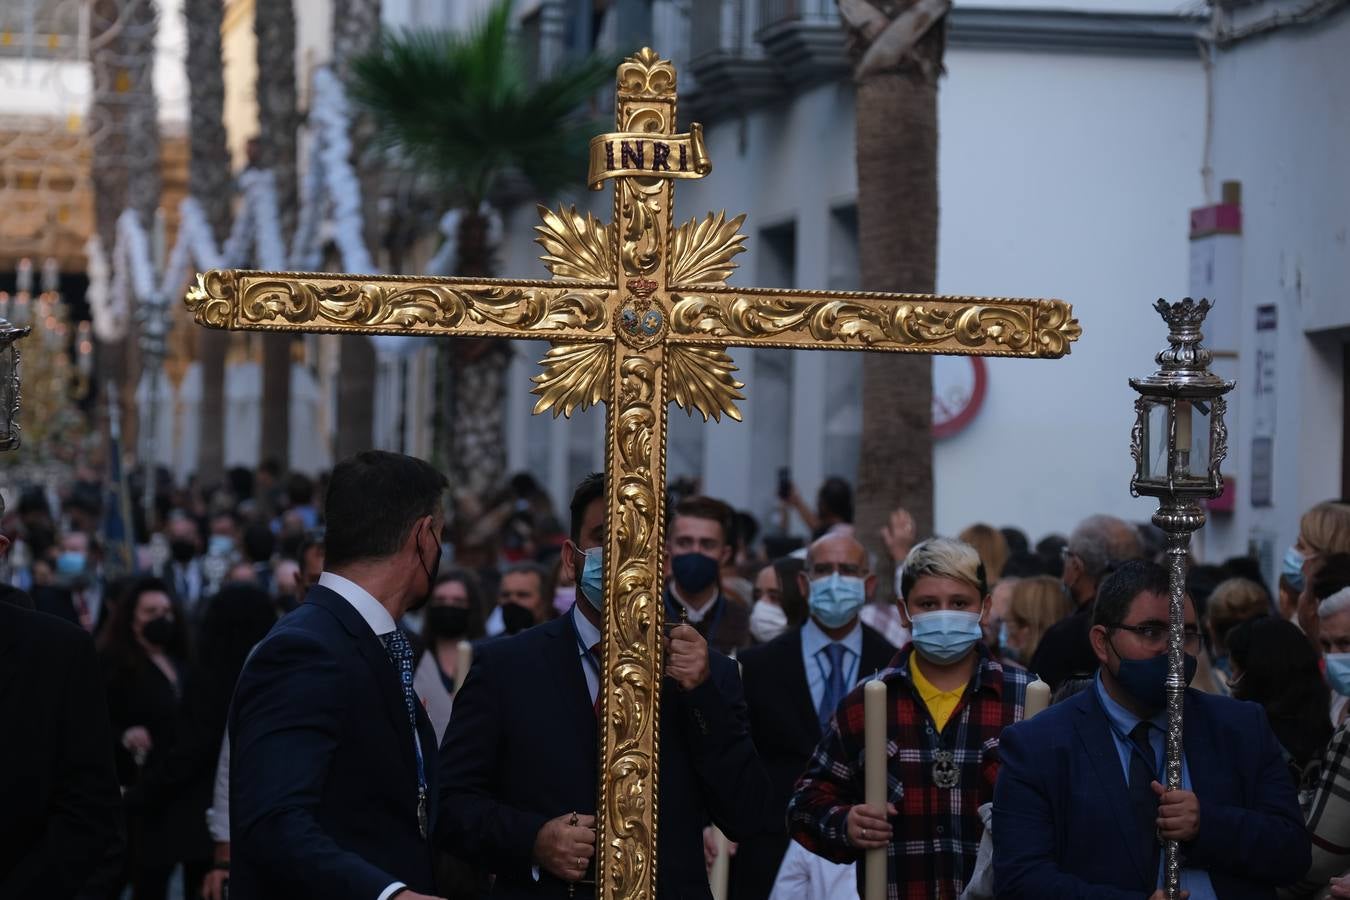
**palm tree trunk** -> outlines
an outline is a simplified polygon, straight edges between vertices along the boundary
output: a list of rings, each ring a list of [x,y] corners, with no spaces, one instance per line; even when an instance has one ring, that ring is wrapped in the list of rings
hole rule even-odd
[[[293,3],[288,0],[270,0],[255,6],[255,32],[257,40],[257,93],[263,162],[274,173],[282,239],[289,245],[294,231],[298,201],[296,135],[299,120],[295,68],[296,24]],[[260,459],[276,458],[284,470],[288,469],[290,452],[291,356],[292,337],[285,334],[262,334],[261,338],[262,354],[262,410]]]
[[[451,339],[446,342],[441,368],[442,373],[453,367],[450,406],[444,422],[449,438],[449,451],[446,466],[457,492],[476,498],[482,504],[500,485],[506,470],[504,403],[505,381],[511,358],[509,345],[501,341]],[[461,216],[457,237],[458,275],[469,277],[491,277],[493,273],[492,248],[488,242],[489,222],[477,203],[471,203]]]
[[[372,446],[376,361],[373,346],[364,334],[340,337],[340,364],[338,394],[336,457],[341,459]],[[344,84],[348,84],[351,60],[377,47],[380,33],[381,0],[335,0],[333,7],[333,71]],[[381,243],[378,216],[378,167],[375,156],[374,126],[371,116],[362,110],[353,110],[351,133],[356,173],[361,188],[365,238],[373,256]]]
[[[153,0],[96,0],[91,4],[90,47],[95,97],[90,114],[97,226],[106,252],[111,253],[115,243],[116,219],[128,205],[136,209],[147,232],[152,227],[161,187],[159,133],[153,80],[157,10]],[[105,365],[104,376],[115,378],[121,391],[123,446],[137,447],[138,421],[135,394],[140,375],[140,352],[136,326],[131,325],[125,339],[103,345],[101,355]]]
[[[188,190],[201,206],[218,245],[224,241],[230,228],[232,181],[223,116],[224,88],[221,35],[223,0],[186,0],[184,10],[187,32],[187,75],[191,124]],[[194,329],[198,340],[197,355],[202,372],[202,392],[197,467],[198,476],[207,484],[218,483],[224,477],[225,413],[224,381],[228,333],[212,329]]]
[[[863,290],[929,292],[935,291],[938,238],[938,152],[937,91],[945,40],[945,25],[939,21],[894,65],[858,79],[855,122],[861,279]],[[863,366],[863,419],[856,516],[859,537],[880,560],[885,552],[878,533],[892,510],[902,505],[912,513],[920,537],[932,534],[934,508],[931,419],[932,383],[930,358],[919,354],[866,354]],[[867,47],[855,34],[855,49],[860,55]]]

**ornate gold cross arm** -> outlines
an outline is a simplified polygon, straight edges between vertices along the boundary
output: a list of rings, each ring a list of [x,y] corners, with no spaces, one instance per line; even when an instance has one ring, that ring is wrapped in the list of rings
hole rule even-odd
[[[514,280],[350,275],[217,270],[201,274],[185,301],[200,325],[237,330],[286,330],[306,332],[352,332],[376,334],[451,335],[471,337],[535,337],[576,342],[608,340],[608,305],[613,290],[604,284]]]
[[[763,289],[685,289],[673,287],[670,344],[705,344],[719,347],[734,346],[808,348],[883,350],[970,355],[1057,357],[1067,354],[1082,331],[1068,304],[1058,300],[1028,300],[1005,298],[852,292],[821,292]]]

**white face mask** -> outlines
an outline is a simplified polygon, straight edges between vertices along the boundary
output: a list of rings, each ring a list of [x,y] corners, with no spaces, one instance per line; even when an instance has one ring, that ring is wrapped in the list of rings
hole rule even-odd
[[[749,623],[749,628],[752,636],[759,643],[767,643],[785,632],[788,627],[787,616],[780,605],[761,600],[754,603]]]

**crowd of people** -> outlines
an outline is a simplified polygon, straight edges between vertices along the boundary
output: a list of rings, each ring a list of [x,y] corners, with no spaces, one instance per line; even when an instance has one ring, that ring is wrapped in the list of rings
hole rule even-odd
[[[737,900],[832,900],[860,895],[864,852],[885,848],[890,898],[1159,897],[1162,838],[1182,842],[1182,884],[1191,897],[1350,897],[1350,751],[1350,502],[1321,502],[1304,513],[1271,593],[1254,558],[1189,566],[1184,639],[1189,683],[1181,789],[1163,787],[1168,583],[1157,529],[1098,514],[1034,543],[1019,529],[976,523],[952,537],[921,535],[901,508],[879,535],[886,557],[870,556],[854,529],[851,486],[830,478],[811,505],[791,490],[781,500],[811,538],[794,540],[686,484],[671,494],[665,536],[665,679],[662,691],[657,896],[707,898],[716,856],[729,854],[728,896]],[[318,482],[268,464],[213,486],[161,484],[152,516],[136,513],[125,548],[106,540],[107,487],[83,477],[58,494],[25,492],[0,524],[11,583],[0,588],[0,671],[35,687],[1,694],[24,739],[1,769],[9,813],[0,809],[0,897],[164,898],[179,871],[188,897],[574,897],[594,890],[605,531],[605,478],[588,477],[560,513],[532,477],[519,475],[483,503],[447,514],[445,477],[418,459],[372,451],[344,461]],[[888,688],[888,800],[882,808],[863,802],[863,684],[879,680]],[[1027,686],[1039,678],[1055,694],[1050,709],[1026,719]]]

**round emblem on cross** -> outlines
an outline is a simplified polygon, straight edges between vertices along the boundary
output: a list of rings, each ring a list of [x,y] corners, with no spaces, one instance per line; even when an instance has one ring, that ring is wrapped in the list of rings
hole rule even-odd
[[[625,343],[636,349],[647,349],[660,341],[666,330],[667,321],[663,310],[654,299],[638,296],[628,298],[622,307],[617,311],[616,322],[616,332]]]

